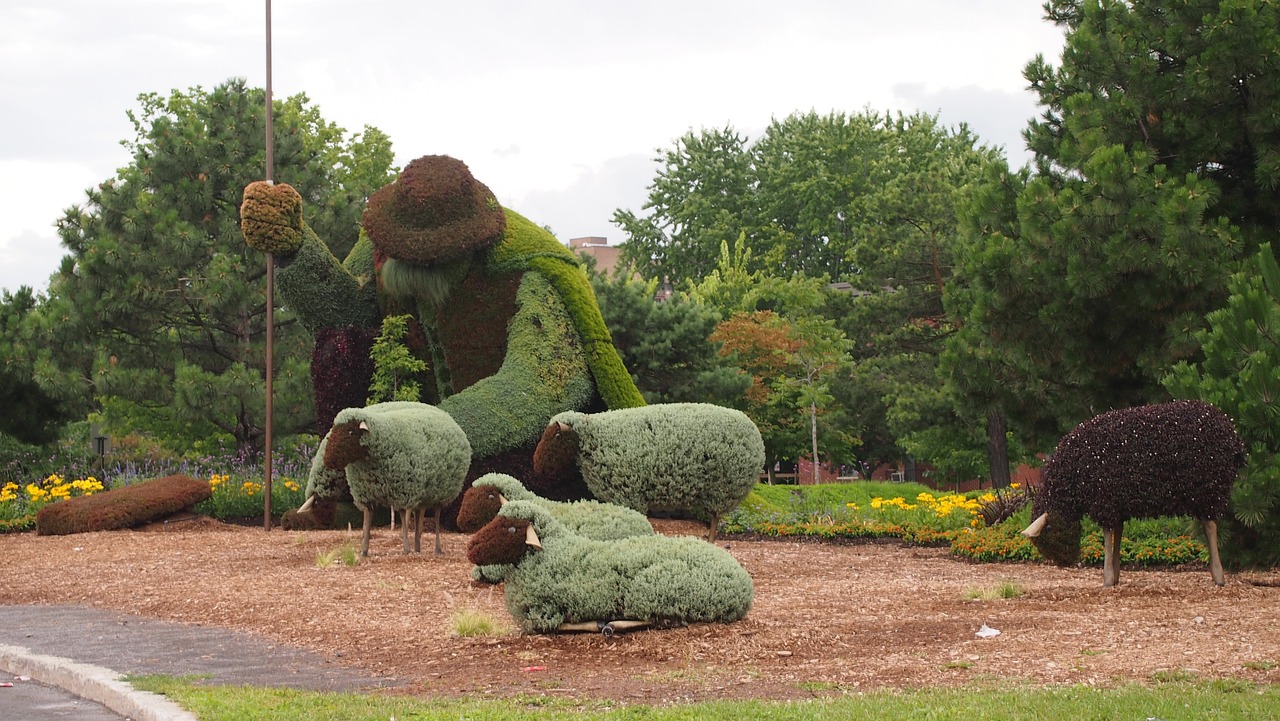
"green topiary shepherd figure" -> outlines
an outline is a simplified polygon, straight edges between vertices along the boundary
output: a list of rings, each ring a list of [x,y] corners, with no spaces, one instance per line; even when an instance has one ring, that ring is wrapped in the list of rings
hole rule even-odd
[[[563,411],[616,409],[645,405],[615,348],[586,276],[573,253],[542,228],[498,204],[492,192],[473,177],[464,162],[445,156],[426,156],[410,162],[397,179],[369,197],[359,242],[341,263],[304,221],[300,196],[289,186],[257,182],[246,187],[241,212],[243,233],[249,246],[277,256],[276,282],[284,303],[318,339],[311,372],[318,381],[350,374],[362,352],[350,350],[351,338],[375,336],[384,316],[411,314],[409,345],[427,362],[427,379],[420,400],[446,410],[466,433],[474,454],[469,478],[496,471],[532,479],[529,463],[535,444],[550,418]],[[356,382],[316,384],[317,388],[344,388],[353,398],[317,398],[317,407],[336,409],[364,406],[369,377]],[[581,489],[537,489],[553,498],[582,495]],[[338,353],[324,347],[330,337],[348,344]],[[318,418],[320,427],[327,428],[332,418]]]

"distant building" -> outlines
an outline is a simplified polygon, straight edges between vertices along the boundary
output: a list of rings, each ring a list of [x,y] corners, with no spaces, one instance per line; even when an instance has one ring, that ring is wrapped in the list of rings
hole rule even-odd
[[[578,253],[589,256],[595,260],[596,270],[601,274],[607,277],[611,277],[619,260],[620,250],[619,246],[609,246],[606,237],[589,236],[570,239],[569,244],[570,249]]]

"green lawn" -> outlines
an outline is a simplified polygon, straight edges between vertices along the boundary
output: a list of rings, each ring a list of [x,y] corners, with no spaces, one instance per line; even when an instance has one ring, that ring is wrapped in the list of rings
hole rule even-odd
[[[844,721],[1027,721],[1031,720],[1114,721],[1228,721],[1280,721],[1280,687],[1256,685],[1245,681],[1180,681],[1106,689],[1078,687],[1007,687],[862,693],[834,687],[815,690],[836,696],[800,702],[714,702],[666,707],[624,705],[608,701],[582,701],[541,696],[522,696],[510,701],[459,701],[379,695],[322,693],[262,688],[202,686],[196,679],[152,676],[130,679],[135,687],[165,695],[207,721],[426,721],[440,719],[475,721],[525,721],[552,719],[619,721],[642,719],[649,721],[795,721],[837,719]]]

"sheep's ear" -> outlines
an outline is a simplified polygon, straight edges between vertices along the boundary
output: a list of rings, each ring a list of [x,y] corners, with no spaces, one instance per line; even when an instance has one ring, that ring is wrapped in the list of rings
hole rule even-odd
[[[1047,523],[1048,517],[1047,511],[1037,518],[1025,529],[1020,534],[1026,537],[1031,538],[1039,536]]]
[[[508,502],[508,501],[502,494],[498,494],[498,499],[500,503],[500,506],[505,506]]]
[[[543,549],[533,524],[531,522],[526,531],[526,545],[541,550]]]
[[[569,432],[572,428],[571,426],[561,421],[557,421],[556,423],[559,433]]]
[[[368,431],[369,429],[367,422],[363,421],[362,420],[358,426],[359,430]]]

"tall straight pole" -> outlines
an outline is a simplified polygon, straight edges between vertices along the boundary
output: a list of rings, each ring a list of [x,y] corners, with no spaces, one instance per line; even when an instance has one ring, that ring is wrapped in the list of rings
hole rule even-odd
[[[264,530],[270,531],[272,527],[271,499],[272,495],[273,403],[274,311],[274,254],[267,253],[266,284],[267,303],[266,307],[265,408],[265,441],[263,518]],[[272,83],[271,20],[271,0],[266,0],[266,64],[265,109],[266,143],[265,180],[269,183],[273,183],[273,106]]]

